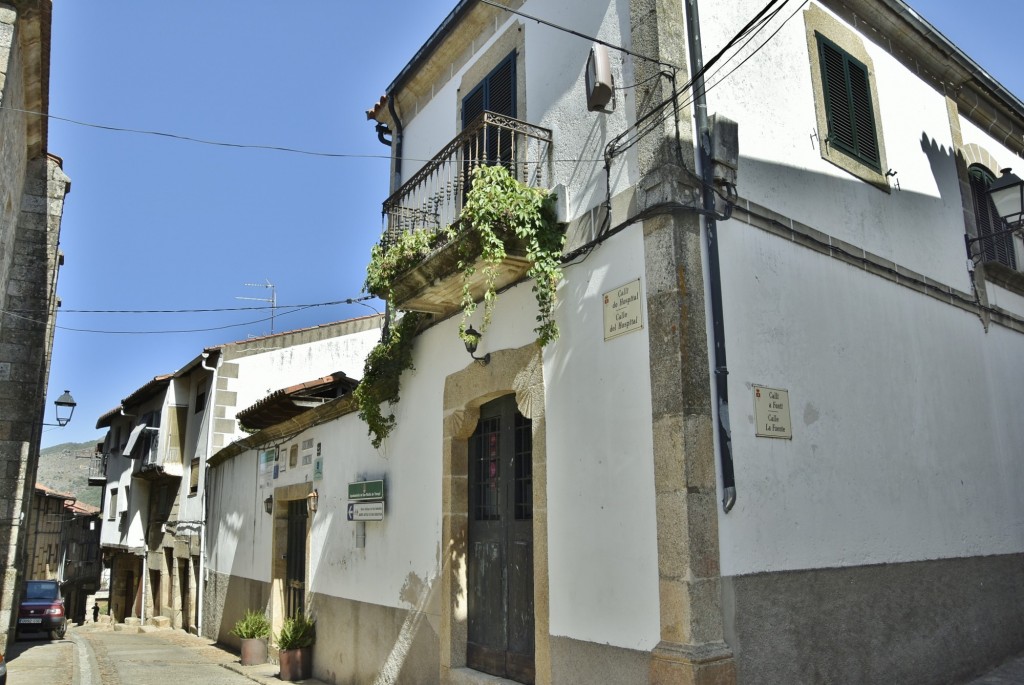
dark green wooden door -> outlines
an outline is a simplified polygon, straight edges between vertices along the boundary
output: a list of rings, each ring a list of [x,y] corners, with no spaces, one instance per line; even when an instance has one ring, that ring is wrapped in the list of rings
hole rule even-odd
[[[481,419],[469,443],[469,502],[467,582],[468,586],[468,622],[467,663],[471,668],[524,683],[534,683],[533,527],[532,518],[532,425],[517,409],[511,394],[481,407]]]
[[[304,613],[305,607],[304,600],[306,549],[307,506],[304,500],[288,501],[288,532],[286,558],[285,609],[287,617],[296,617]]]

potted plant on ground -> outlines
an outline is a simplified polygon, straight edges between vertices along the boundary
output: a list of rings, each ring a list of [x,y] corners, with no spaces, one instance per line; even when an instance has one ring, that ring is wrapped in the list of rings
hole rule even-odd
[[[240,638],[241,644],[241,665],[253,665],[266,663],[268,655],[268,639],[271,633],[271,628],[269,620],[265,613],[251,610],[247,610],[243,618],[237,621],[230,633]]]
[[[316,642],[315,621],[302,614],[285,619],[277,638],[277,645],[279,650],[280,680],[291,681],[309,679],[312,674],[312,645]]]

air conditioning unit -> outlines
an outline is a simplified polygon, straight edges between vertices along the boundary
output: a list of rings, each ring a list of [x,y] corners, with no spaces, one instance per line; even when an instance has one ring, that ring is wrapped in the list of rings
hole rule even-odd
[[[608,50],[606,46],[596,43],[591,49],[586,70],[586,82],[587,106],[589,111],[597,111],[608,113],[614,111],[614,82]]]

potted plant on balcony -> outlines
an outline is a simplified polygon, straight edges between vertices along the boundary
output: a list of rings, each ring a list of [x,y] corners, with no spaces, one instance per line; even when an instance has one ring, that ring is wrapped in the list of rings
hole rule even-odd
[[[304,613],[294,617],[290,617],[285,620],[277,637],[277,644],[279,651],[280,679],[287,681],[303,680],[312,677],[312,646],[315,642],[316,635],[315,628],[315,621],[309,618]]]
[[[268,647],[267,641],[270,636],[271,628],[269,620],[265,613],[251,610],[247,610],[243,618],[238,620],[230,632],[241,639],[241,666],[267,663]]]

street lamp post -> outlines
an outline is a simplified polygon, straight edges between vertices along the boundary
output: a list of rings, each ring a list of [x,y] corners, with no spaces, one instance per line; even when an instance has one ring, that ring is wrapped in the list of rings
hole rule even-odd
[[[55,406],[56,424],[46,423],[44,421],[43,425],[63,427],[69,423],[73,415],[74,410],[77,404],[67,389],[66,391],[54,401]]]

